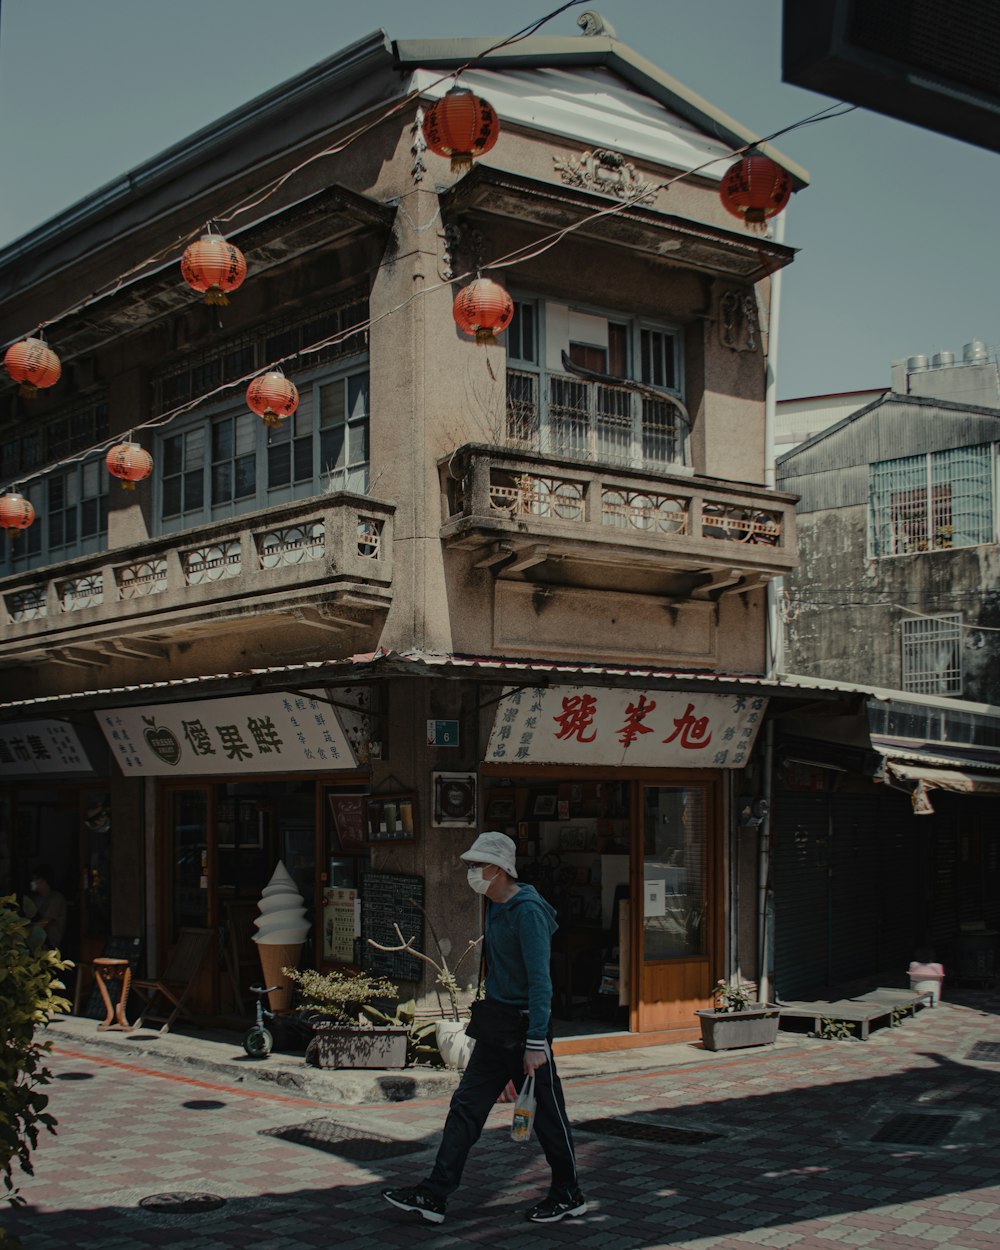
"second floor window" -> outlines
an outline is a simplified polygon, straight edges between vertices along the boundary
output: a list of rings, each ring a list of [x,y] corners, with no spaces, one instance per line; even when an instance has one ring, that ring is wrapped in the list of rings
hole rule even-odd
[[[181,429],[165,428],[156,460],[160,475],[159,514],[161,528],[167,532],[312,495],[344,490],[362,493],[368,489],[369,377],[367,367],[332,375],[328,373],[300,383],[300,405],[293,416],[273,430],[244,408],[222,412]]]
[[[107,533],[108,477],[103,458],[98,456],[45,475],[26,484],[22,491],[35,507],[35,522],[26,530],[18,533],[15,540],[6,542],[0,554],[0,576],[67,560],[105,549]]]
[[[997,540],[993,501],[996,472],[995,445],[985,444],[969,447],[950,449],[875,463],[870,468],[870,553],[877,558],[989,543]]]
[[[671,468],[687,463],[687,428],[681,408],[673,400],[682,396],[679,330],[639,320],[604,316],[545,301],[518,300],[507,336],[507,438],[542,452],[611,464],[658,469]]]

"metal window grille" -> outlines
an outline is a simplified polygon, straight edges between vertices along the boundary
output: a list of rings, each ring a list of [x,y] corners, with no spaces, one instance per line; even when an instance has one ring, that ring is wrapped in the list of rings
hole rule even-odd
[[[281,358],[307,348],[313,348],[296,363],[296,367],[308,368],[364,353],[368,344],[367,328],[353,329],[366,326],[369,314],[367,294],[361,287],[344,294],[343,302],[319,315],[315,311],[305,316],[271,322],[250,333],[232,337],[204,352],[187,354],[181,363],[156,375],[153,380],[154,412],[160,414],[209,392],[225,382],[232,381]]]
[[[506,435],[509,440],[569,458],[631,467],[668,468],[687,462],[687,433],[681,409],[668,398],[638,393],[635,388],[548,370],[541,362],[547,354],[539,342],[539,327],[545,324],[544,305],[516,301],[514,318],[506,334],[508,365],[506,377]],[[679,365],[677,336],[667,331],[638,327],[633,323],[608,322],[608,349],[570,343],[571,355],[580,364],[603,373],[609,367],[615,377],[631,376],[652,386],[678,388]]]
[[[916,693],[940,695],[962,695],[961,638],[961,615],[948,614],[938,617],[916,617],[901,621],[902,689]]]
[[[993,497],[994,456],[992,445],[984,444],[879,462],[871,466],[870,488],[871,554],[881,557],[977,545],[995,540]]]

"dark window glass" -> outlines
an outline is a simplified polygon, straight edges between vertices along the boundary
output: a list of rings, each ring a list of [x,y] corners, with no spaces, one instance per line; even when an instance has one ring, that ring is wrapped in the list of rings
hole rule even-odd
[[[203,505],[203,480],[201,472],[189,473],[184,477],[183,496],[183,507],[185,512],[200,509]]]
[[[254,495],[256,491],[256,458],[253,453],[239,457],[234,463],[235,471],[234,479],[235,497],[241,499]]]
[[[182,463],[182,449],[183,443],[182,436],[175,436],[165,439],[162,446],[163,466],[164,477],[177,474],[181,471]]]
[[[164,517],[171,517],[176,515],[180,512],[181,492],[181,479],[177,476],[163,480],[162,491],[162,511]]]
[[[232,469],[232,463],[227,461],[220,464],[214,465],[212,469],[212,504],[219,504],[230,502],[233,496]]]
[[[270,445],[268,449],[268,486],[273,488],[290,484],[291,478],[291,450],[289,442]]]
[[[313,452],[311,438],[301,438],[294,441],[294,477],[296,481],[303,481],[311,479],[313,475]]]

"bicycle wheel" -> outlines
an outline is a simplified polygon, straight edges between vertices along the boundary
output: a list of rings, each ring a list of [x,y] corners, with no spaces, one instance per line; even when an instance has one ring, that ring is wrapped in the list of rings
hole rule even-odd
[[[255,1058],[267,1057],[271,1053],[273,1046],[273,1039],[269,1030],[261,1026],[254,1026],[249,1031],[243,1041],[244,1050],[250,1057]]]

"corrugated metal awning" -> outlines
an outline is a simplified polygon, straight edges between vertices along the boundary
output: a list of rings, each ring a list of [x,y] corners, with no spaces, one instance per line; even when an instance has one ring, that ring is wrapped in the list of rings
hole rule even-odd
[[[885,763],[885,770],[888,775],[902,782],[921,784],[928,789],[940,789],[962,794],[1000,794],[1000,768],[988,773],[955,768],[937,768],[926,765],[906,764],[888,759]]]

